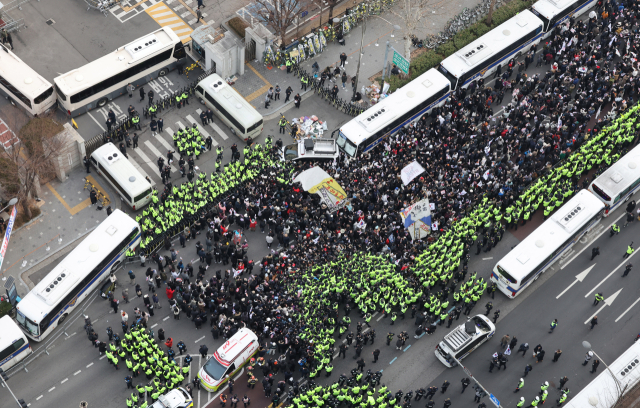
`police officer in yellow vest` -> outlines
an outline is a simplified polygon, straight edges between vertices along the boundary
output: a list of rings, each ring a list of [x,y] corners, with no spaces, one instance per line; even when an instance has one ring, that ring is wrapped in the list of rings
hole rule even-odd
[[[136,112],[132,119],[131,118],[133,126],[138,130],[141,130],[140,123],[140,119],[138,113]]]
[[[287,59],[287,61],[285,63],[287,69],[287,73],[290,73],[292,65],[292,63],[290,59]]]
[[[286,124],[287,126],[287,120],[283,117],[282,117],[279,122],[279,128],[280,126],[279,133],[285,134]]]

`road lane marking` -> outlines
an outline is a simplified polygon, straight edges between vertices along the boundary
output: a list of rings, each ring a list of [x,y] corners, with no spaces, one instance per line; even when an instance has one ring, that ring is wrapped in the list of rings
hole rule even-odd
[[[198,130],[204,137],[204,139],[208,138],[210,136],[209,132],[208,132],[190,115],[186,115],[186,119],[191,121],[192,123],[196,125]],[[218,143],[212,137],[212,146],[218,146]]]
[[[594,264],[576,276],[576,280],[567,287],[564,291],[559,294],[556,298],[557,299],[563,295],[565,293],[578,282],[583,282],[586,277],[591,270],[597,264]]]
[[[403,351],[404,352],[406,352],[411,346],[412,345],[408,345]]]
[[[616,322],[617,322],[628,312],[639,302],[640,302],[640,298],[639,298],[621,314],[615,321]]]
[[[219,136],[226,140],[228,139],[228,137],[224,131],[215,123],[212,121],[210,124],[210,125]]]
[[[376,321],[380,321],[384,316],[382,313],[380,316]]]
[[[91,367],[94,363],[93,362],[89,364],[85,367],[87,368]]]
[[[90,112],[89,112],[86,113],[93,119],[93,120],[102,130],[104,133],[106,130],[95,118]]]
[[[611,305],[619,294],[621,292],[622,288],[616,292],[603,301],[604,304],[594,313],[585,321],[585,325],[589,323],[593,317],[597,316],[604,308]]]
[[[61,381],[61,385],[62,384],[68,381],[68,378],[65,378],[65,379]]]
[[[490,257],[486,258],[482,258],[482,260],[489,260],[493,259],[493,257]]]
[[[168,316],[164,318],[163,317],[163,321],[165,321],[169,319],[171,317]]]
[[[152,329],[156,327],[157,326],[159,325],[157,323],[153,325],[152,324],[151,329]]]
[[[106,359],[106,355],[103,356],[99,358],[99,360],[103,360],[105,357]]]
[[[163,157],[164,159],[164,155],[148,140],[147,139],[144,143],[147,148],[154,154],[158,157]],[[175,167],[172,164],[171,166],[171,172],[175,172],[177,171]]]
[[[74,373],[74,376],[79,374],[80,372],[81,374],[81,370],[78,370],[78,371]]]
[[[40,396],[36,398],[36,401],[41,400],[39,399],[43,398],[43,395],[40,395]]]
[[[629,262],[629,261],[636,253],[640,252],[640,251],[634,251],[634,252],[616,267],[599,283],[589,292],[585,295],[585,298],[589,297],[592,293],[596,291],[598,287],[599,287],[610,277],[621,267],[625,264]]]
[[[203,340],[204,338],[205,340],[205,336],[202,336],[202,337],[196,340],[195,339],[195,343],[197,343]]]
[[[174,149],[163,137],[158,134],[155,135],[156,140],[162,144],[168,151],[173,151]]]
[[[601,236],[610,229],[612,225],[616,223],[621,219],[623,218],[625,214],[622,214],[619,218],[613,221],[608,227],[603,229],[599,234],[594,236],[591,242],[595,242]],[[577,252],[574,256],[565,263],[563,265],[560,269],[562,270],[563,269],[585,250],[589,247],[586,244],[581,250]],[[561,259],[560,262],[562,261]]]
[[[391,362],[389,364],[391,365],[396,359],[397,361],[397,357],[394,357],[393,361],[392,359]]]
[[[47,391],[49,392],[53,392],[51,391],[55,390],[56,387],[55,386],[51,388]]]
[[[150,158],[138,147],[138,148],[133,150],[140,156],[140,157],[143,161],[145,163],[151,168],[158,177],[162,177],[159,170],[154,162],[152,162]],[[130,161],[134,161],[132,160],[130,159]],[[135,168],[135,163],[134,166]]]

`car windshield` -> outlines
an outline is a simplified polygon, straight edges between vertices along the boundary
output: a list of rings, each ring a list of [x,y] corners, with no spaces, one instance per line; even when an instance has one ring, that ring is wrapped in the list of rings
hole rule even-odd
[[[483,332],[489,332],[491,329],[489,325],[481,318],[477,316],[475,316],[474,318],[473,316],[473,321],[478,329],[479,329]]]
[[[284,147],[284,157],[285,161],[290,161],[295,159],[298,158],[298,149],[296,144],[292,144]]]
[[[215,358],[210,358],[207,362],[203,367],[206,373],[210,376],[216,380],[220,380],[224,375],[227,368],[220,364]]]

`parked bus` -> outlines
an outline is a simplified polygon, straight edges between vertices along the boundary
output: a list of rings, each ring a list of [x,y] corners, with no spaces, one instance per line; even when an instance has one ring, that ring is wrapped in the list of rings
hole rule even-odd
[[[623,406],[629,406],[624,403],[620,404],[620,399],[630,391],[635,390],[635,386],[640,382],[640,342],[635,342],[631,347],[626,350],[614,361],[610,363],[607,369],[602,369],[598,375],[592,381],[576,394],[573,391],[576,388],[576,384],[567,386],[572,390],[568,395],[568,399],[562,406],[566,408],[611,408]],[[609,348],[605,346],[603,350],[617,350],[617,348]],[[635,396],[630,400],[635,400]],[[606,361],[610,361],[608,357]]]
[[[640,187],[640,144],[626,154],[593,181],[587,189],[597,196],[607,207],[604,215],[607,216],[619,206],[637,192]]]
[[[490,75],[496,70],[498,65],[506,65],[511,58],[517,58],[528,52],[533,45],[539,42],[543,34],[543,21],[529,10],[525,10],[456,52],[441,62],[438,69],[450,81],[452,89],[466,87],[472,82]]]
[[[468,319],[467,322],[457,327],[447,334],[442,341],[436,346],[435,353],[436,357],[446,366],[450,368],[457,365],[456,360],[459,361],[465,358],[482,344],[489,340],[495,333],[495,326],[488,318],[483,315],[477,315]]]
[[[18,303],[16,320],[27,336],[36,341],[44,340],[55,327],[64,322],[67,317],[92,291],[100,286],[101,282],[120,267],[124,259],[125,253],[128,249],[135,249],[141,238],[140,228],[136,221],[117,209],[92,232],[72,251]]]
[[[196,96],[205,104],[207,108],[212,110],[216,115],[226,126],[230,128],[231,132],[245,141],[250,137],[255,140],[263,129],[263,116],[234,89],[230,86],[218,74],[211,74],[196,86]]]
[[[405,126],[418,119],[433,108],[443,104],[450,92],[450,84],[446,77],[434,69],[430,69],[408,84],[396,91],[341,127],[338,135],[337,144],[349,156],[354,157],[372,149],[388,136],[395,133]]]
[[[151,199],[152,185],[119,150],[113,143],[107,143],[93,152],[90,157],[90,161],[93,167],[97,170],[98,174],[102,175],[111,186],[117,190],[123,202],[130,206],[133,210],[137,210],[145,206]]]
[[[27,338],[14,321],[7,314],[0,319],[0,369],[6,371],[18,363],[33,352]]]
[[[581,190],[558,210],[540,226],[514,248],[496,264],[490,278],[507,297],[514,298],[551,266],[562,254],[573,246],[582,236],[593,228],[600,221],[605,205],[596,197],[586,190]]]
[[[541,38],[546,38],[550,36],[557,25],[562,23],[570,17],[578,17],[584,13],[596,4],[596,0],[541,0],[531,6],[531,10],[535,15],[543,21],[545,35]]]
[[[157,30],[152,33],[119,48],[107,55],[89,63],[84,66],[54,78],[59,106],[70,116],[74,117],[98,107],[104,106],[107,102],[127,92],[126,88],[129,83],[136,85],[142,85],[158,77],[165,76],[178,65],[179,60],[186,56],[186,52],[180,39],[168,25]]]
[[[13,105],[23,107],[31,116],[37,116],[45,113],[55,104],[56,98],[52,84],[42,77],[5,46],[0,43],[0,94],[10,101]]]

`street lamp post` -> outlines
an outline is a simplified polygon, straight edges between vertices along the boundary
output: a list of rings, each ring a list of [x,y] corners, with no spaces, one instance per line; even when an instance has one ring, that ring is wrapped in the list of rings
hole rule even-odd
[[[0,213],[4,211],[7,208],[16,204],[17,204],[18,200],[18,198],[12,198],[5,207],[0,210]]]
[[[599,360],[605,365],[605,367],[615,382],[620,394],[618,397],[622,397],[623,388],[622,384],[620,382],[614,374],[609,367],[602,359],[592,348],[591,344],[587,341],[586,340],[582,342],[583,347],[588,350],[592,352],[596,357]]]
[[[367,18],[364,18],[362,26],[361,43],[359,53],[358,64],[356,74],[355,86],[353,92],[352,101],[355,101],[355,98],[358,87],[359,77],[359,73],[361,62],[361,58],[363,54],[364,39],[364,35],[366,30],[366,24]],[[380,19],[393,26],[394,31],[402,28],[397,25],[392,25],[392,23],[385,19],[381,17],[377,16],[372,16]],[[387,41],[387,46],[385,52],[385,59],[384,64],[386,69],[388,53],[390,46],[389,41]],[[383,80],[384,78],[385,70],[383,67]],[[393,36],[393,30],[392,32],[392,38]]]

